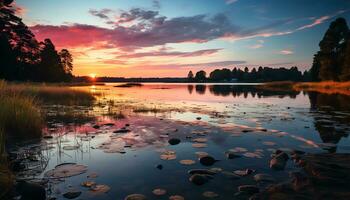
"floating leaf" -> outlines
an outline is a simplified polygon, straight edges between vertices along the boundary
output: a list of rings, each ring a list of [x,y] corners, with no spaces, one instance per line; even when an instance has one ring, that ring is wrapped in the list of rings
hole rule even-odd
[[[203,143],[194,143],[193,142],[192,147],[197,148],[203,148],[207,147],[207,144]]]
[[[87,166],[77,164],[73,163],[62,163],[64,164],[57,165],[54,169],[50,170],[45,173],[45,177],[60,178],[64,178],[78,175],[86,172],[87,170]]]
[[[176,159],[176,153],[177,152],[168,150],[164,152],[160,155],[160,158],[163,160],[172,160]]]
[[[249,158],[259,158],[263,157],[259,154],[257,153],[247,152],[242,155]]]
[[[211,191],[207,191],[202,194],[202,195],[207,198],[215,198],[219,196],[217,193]]]
[[[80,184],[84,187],[91,187],[95,185],[96,183],[93,181],[86,181]]]
[[[183,197],[179,195],[172,195],[174,196],[170,196],[169,199],[170,200],[184,200],[184,197]]]
[[[194,138],[193,140],[192,138],[192,142],[203,143],[204,143],[208,141],[206,138]]]
[[[80,146],[78,145],[69,145],[65,146],[61,149],[66,150],[74,150],[79,149]]]
[[[195,161],[194,160],[186,159],[184,160],[180,160],[180,162],[179,160],[180,164],[185,165],[191,165],[195,164]]]
[[[209,155],[207,152],[195,152],[195,153],[199,158]]]
[[[110,189],[110,187],[106,185],[95,185],[91,187],[90,190],[95,193],[107,193]]]
[[[159,188],[155,189],[151,192],[155,195],[160,196],[167,194],[166,193],[168,192],[164,189]]]
[[[267,146],[273,146],[277,144],[274,142],[268,141],[263,142],[263,144]]]

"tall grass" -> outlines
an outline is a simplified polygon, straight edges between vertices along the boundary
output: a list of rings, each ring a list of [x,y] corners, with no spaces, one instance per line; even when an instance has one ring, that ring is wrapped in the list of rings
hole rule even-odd
[[[333,94],[339,94],[350,95],[350,81],[346,82],[323,81],[321,82],[291,82],[287,81],[285,82],[272,82],[257,86],[259,88],[273,90],[286,90],[307,91],[313,91],[322,93]]]
[[[0,95],[0,125],[7,137],[22,138],[28,138],[37,137],[41,136],[41,131],[43,123],[39,108],[36,105],[33,98],[17,95],[19,94],[12,94],[10,95]]]
[[[35,97],[36,100],[42,103],[48,104],[71,105],[91,105],[96,98],[89,92],[71,88],[66,86],[57,86],[41,84],[42,85],[34,84],[7,84],[6,82],[2,82],[0,85],[1,88],[1,84],[5,86],[1,92],[8,94],[19,94],[23,96]]]

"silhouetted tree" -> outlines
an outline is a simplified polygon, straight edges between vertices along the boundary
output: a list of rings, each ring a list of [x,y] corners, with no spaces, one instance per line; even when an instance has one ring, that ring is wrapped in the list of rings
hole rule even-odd
[[[329,28],[326,32],[323,38],[319,44],[320,50],[315,54],[312,67],[310,71],[311,77],[313,81],[324,80],[332,80],[336,81],[343,80],[349,80],[350,77],[347,75],[349,71],[349,64],[347,59],[349,50],[349,29],[346,22],[345,18],[338,18],[330,24]]]
[[[21,18],[15,16],[15,8],[10,4],[14,1],[8,0],[0,0],[0,78],[10,80],[22,80],[45,81],[64,81],[69,80],[72,76],[71,72],[72,70],[72,57],[68,50],[62,50],[60,56],[57,52],[52,42],[48,39],[41,43],[37,41],[34,35],[27,26],[23,23]]]
[[[189,72],[187,77],[189,81],[193,81],[194,76],[192,71],[189,71]]]
[[[197,72],[195,76],[195,80],[198,82],[202,82],[206,80],[206,72],[202,70],[201,70]]]

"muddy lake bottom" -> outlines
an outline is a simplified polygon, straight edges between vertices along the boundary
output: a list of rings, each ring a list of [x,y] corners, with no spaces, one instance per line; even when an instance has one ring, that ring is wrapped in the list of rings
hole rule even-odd
[[[44,108],[49,115],[43,138],[39,141],[27,141],[12,148],[12,153],[22,156],[25,168],[16,174],[16,179],[45,184],[48,198],[67,199],[67,193],[78,195],[76,199],[115,199],[122,200],[132,194],[141,194],[150,199],[168,199],[177,195],[189,200],[206,199],[248,199],[250,195],[239,194],[238,187],[244,185],[253,185],[262,191],[271,184],[288,180],[291,173],[301,169],[289,158],[281,170],[271,169],[270,162],[277,151],[284,152],[290,157],[296,150],[307,154],[328,153],[350,153],[350,141],[348,136],[350,132],[350,97],[346,96],[314,93],[266,91],[256,89],[252,86],[216,85],[146,84],[140,87],[118,88],[111,83],[104,86],[78,87],[96,94],[97,99],[93,106],[70,106],[48,105]],[[197,180],[192,177],[197,169],[204,170],[206,175]],[[263,174],[271,180],[260,181],[256,179],[256,174]],[[212,163],[206,163],[202,157],[215,158]],[[69,112],[70,119],[61,120]],[[250,173],[245,174],[248,168]]]

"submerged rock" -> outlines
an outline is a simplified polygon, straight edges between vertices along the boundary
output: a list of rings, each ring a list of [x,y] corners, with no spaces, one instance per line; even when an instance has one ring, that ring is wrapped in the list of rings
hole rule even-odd
[[[80,191],[70,191],[65,193],[64,192],[63,197],[69,199],[73,199],[78,197],[83,193]]]
[[[280,152],[270,160],[270,168],[276,170],[282,170],[284,169],[289,158],[289,156],[284,152]]]
[[[217,160],[210,156],[204,156],[200,158],[199,159],[200,163],[205,166],[210,166],[214,164],[214,163],[218,161],[219,160]]]
[[[209,175],[195,174],[193,175],[189,178],[190,182],[194,183],[196,185],[202,185],[208,182],[212,177]]]
[[[172,138],[168,140],[168,143],[171,145],[176,145],[180,143],[182,141],[180,139],[176,138]]]
[[[228,151],[228,152],[225,153],[225,156],[229,159],[240,158],[241,156],[236,154],[236,153]]]
[[[131,132],[131,130],[125,129],[118,129],[120,130],[116,130],[112,133],[126,133]]]

